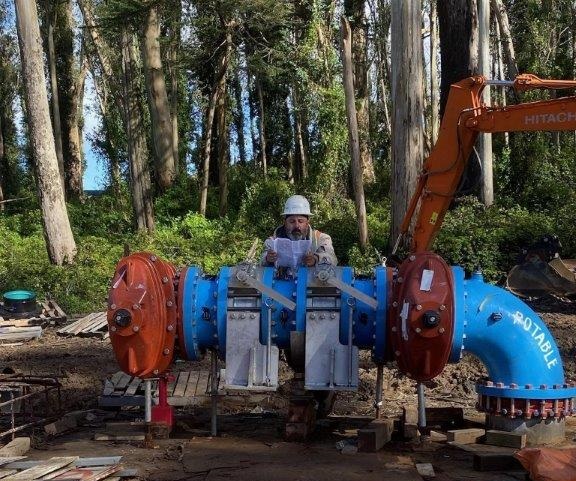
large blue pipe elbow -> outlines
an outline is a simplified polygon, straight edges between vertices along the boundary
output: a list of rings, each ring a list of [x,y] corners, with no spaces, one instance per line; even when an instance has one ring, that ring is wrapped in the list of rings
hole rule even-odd
[[[465,281],[461,268],[455,268],[454,273],[456,284],[462,300],[457,305],[457,316],[452,361],[455,353],[462,350],[471,353],[480,359],[488,370],[489,381],[477,385],[477,392],[481,395],[505,398],[542,400],[567,399],[576,396],[576,387],[566,384],[562,362],[558,348],[546,325],[532,309],[511,293],[498,287],[484,282],[481,273],[476,273],[469,279]]]

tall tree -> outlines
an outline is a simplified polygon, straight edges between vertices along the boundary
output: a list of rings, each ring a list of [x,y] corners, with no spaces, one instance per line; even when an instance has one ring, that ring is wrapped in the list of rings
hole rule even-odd
[[[140,87],[138,77],[137,57],[135,50],[133,34],[126,28],[122,34],[122,51],[124,82],[124,97],[126,104],[125,114],[127,131],[129,156],[130,176],[133,200],[133,208],[138,230],[152,232],[154,228],[154,220],[150,178],[147,166],[148,162],[148,154],[144,129]]]
[[[82,119],[84,85],[87,69],[83,35],[83,31],[79,40],[80,46],[79,55],[75,55],[74,45],[75,41],[73,28],[75,23],[73,12],[72,0],[67,0],[53,3],[56,12],[54,38],[57,72],[58,76],[57,80],[61,122],[65,188],[68,199],[80,199],[83,193],[83,178],[82,133],[81,129]]]
[[[366,17],[366,0],[344,0],[345,13],[349,20],[352,34],[352,58],[354,69],[354,83],[356,103],[356,113],[358,121],[361,162],[364,181],[368,183],[374,182],[375,178],[369,135],[370,131],[369,102],[370,91],[369,86],[369,73],[370,65],[368,59],[368,27]]]
[[[352,41],[352,34],[350,26],[346,18],[341,16],[342,53],[343,71],[346,109],[348,124],[348,130],[349,146],[352,168],[352,181],[353,185],[360,247],[362,252],[365,252],[368,244],[368,234],[366,210],[364,190],[364,180],[361,158],[361,153],[359,135],[359,128],[355,104],[353,78]]]
[[[45,11],[47,31],[47,54],[50,79],[51,104],[52,108],[52,121],[56,153],[62,183],[64,187],[65,170],[64,165],[60,108],[59,92],[57,76],[56,55],[54,41],[54,34],[56,15],[56,5],[51,2],[46,2],[46,11]]]
[[[57,160],[46,92],[46,80],[44,76],[43,59],[36,4],[27,0],[15,0],[17,26],[20,50],[30,141],[36,169],[36,179],[42,214],[44,232],[49,258],[52,263],[59,265],[73,261],[76,253],[76,246],[69,221]]]
[[[225,41],[221,49],[218,68],[215,74],[206,114],[206,119],[204,129],[204,134],[202,158],[202,177],[201,184],[199,213],[206,216],[206,212],[210,174],[210,160],[212,152],[212,143],[213,127],[217,104],[219,97],[224,94],[229,65],[232,52],[232,29],[234,25],[233,21],[227,21],[226,28]]]
[[[495,14],[498,24],[500,32],[502,44],[504,47],[504,52],[506,57],[508,74],[509,78],[514,79],[518,74],[518,69],[515,51],[511,33],[510,25],[506,8],[504,4],[503,0],[491,0],[492,9]]]
[[[398,237],[401,224],[407,209],[410,198],[416,187],[418,173],[422,165],[424,144],[423,107],[423,50],[420,32],[421,32],[422,15],[420,2],[405,2],[401,0],[392,0],[391,5],[392,22],[391,29],[392,100],[393,104],[392,115],[392,175],[391,179],[392,207],[391,239],[393,243]]]
[[[440,117],[443,115],[450,87],[454,83],[477,73],[478,65],[478,41],[477,8],[476,0],[439,0],[437,3],[441,52],[441,80]]]
[[[438,136],[440,122],[439,109],[440,103],[439,99],[438,68],[438,43],[439,39],[438,30],[438,26],[437,5],[436,0],[430,0],[430,81],[431,133],[431,145],[434,145]]]
[[[152,132],[157,183],[161,190],[165,190],[171,186],[175,176],[177,160],[174,155],[172,123],[170,106],[164,76],[160,51],[160,26],[157,6],[151,6],[147,13],[144,31],[144,38],[142,44],[142,54],[144,61],[145,78],[152,124]]]

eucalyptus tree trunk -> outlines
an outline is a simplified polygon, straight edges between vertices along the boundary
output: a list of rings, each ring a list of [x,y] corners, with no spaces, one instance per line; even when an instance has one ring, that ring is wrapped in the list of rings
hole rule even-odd
[[[343,72],[345,99],[348,129],[349,147],[351,157],[352,173],[352,182],[353,186],[360,248],[363,253],[365,252],[368,244],[368,234],[366,208],[365,202],[363,174],[356,108],[355,104],[352,50],[352,33],[347,20],[344,16],[341,19],[342,52]]]
[[[256,78],[256,88],[258,101],[259,113],[258,117],[260,122],[258,123],[259,129],[259,135],[260,155],[260,159],[264,178],[267,178],[267,168],[266,145],[265,120],[265,111],[264,106],[263,91],[260,78],[258,75]]]
[[[442,118],[450,88],[452,84],[477,73],[478,65],[478,33],[476,0],[443,0],[438,2],[438,13],[441,54],[441,82],[440,115]]]
[[[30,143],[36,174],[36,180],[42,215],[44,235],[50,261],[57,265],[73,262],[76,252],[76,246],[69,221],[57,159],[46,91],[46,80],[44,76],[43,59],[36,3],[25,0],[15,0],[16,19],[20,51]]]
[[[302,110],[304,109],[303,103],[301,102],[299,93],[298,86],[294,85],[291,90],[292,103],[294,111],[294,132],[296,151],[296,158],[298,162],[298,166],[295,170],[296,176],[299,181],[305,181],[308,176],[308,158],[307,149],[304,132],[305,128],[304,126]]]
[[[225,87],[228,68],[232,50],[232,32],[227,28],[226,37],[225,48],[220,56],[218,70],[215,77],[215,82],[212,88],[209,101],[204,129],[204,145],[202,155],[202,180],[200,192],[200,201],[199,212],[202,216],[206,216],[206,211],[209,181],[210,175],[210,160],[212,148],[211,143],[215,112],[219,95],[223,94]]]
[[[47,53],[50,79],[51,104],[52,110],[52,121],[56,153],[62,184],[64,186],[65,171],[64,164],[61,121],[58,83],[56,69],[56,57],[54,40],[55,7],[47,5],[46,15],[47,21],[47,39],[48,51]]]
[[[479,54],[479,68],[480,74],[490,78],[490,0],[478,0]],[[482,184],[481,195],[483,203],[487,206],[492,205],[494,201],[493,180],[492,134],[488,133],[484,133],[479,136],[479,154],[481,159],[482,169]],[[483,91],[482,96],[485,105],[491,106],[490,91],[490,87],[486,86]]]
[[[226,104],[227,94],[225,87],[224,91],[219,95],[217,109],[217,124],[218,146],[218,168],[219,196],[219,216],[223,217],[227,214],[228,206],[228,177],[229,155],[229,135]]]
[[[156,177],[156,182],[162,192],[168,189],[174,181],[176,161],[174,155],[172,123],[170,113],[170,109],[161,58],[159,38],[160,34],[160,27],[158,16],[157,7],[153,6],[149,9],[144,30],[144,38],[142,44],[142,54],[144,62],[145,77],[152,128]]]
[[[242,88],[240,80],[240,74],[241,70],[238,66],[235,71],[232,81],[232,87],[235,103],[235,107],[233,110],[233,120],[238,139],[239,162],[242,166],[246,165],[246,150],[244,130],[244,105],[242,97]]]
[[[2,128],[2,117],[0,114],[0,212],[4,211],[5,207],[4,206],[4,199],[5,201],[4,192],[4,177],[3,172],[6,164],[4,138]]]
[[[72,0],[56,3],[57,14],[56,29],[56,53],[58,69],[58,86],[62,127],[62,134],[64,169],[64,180],[67,197],[73,199],[81,199],[83,192],[83,184],[82,139],[81,128],[84,84],[87,71],[84,40],[84,33],[82,37],[80,55],[76,62],[74,54],[74,44]]]
[[[79,67],[74,68],[73,81],[70,92],[69,103],[68,110],[64,118],[67,143],[67,148],[65,149],[66,183],[66,187],[69,197],[74,198],[80,198],[83,194],[83,179],[82,130],[81,126],[82,116],[84,86],[88,68],[84,42],[83,40],[80,54]]]
[[[491,5],[497,20],[507,62],[509,79],[513,79],[519,74],[518,70],[514,46],[513,44],[510,26],[506,8],[502,0],[491,0]]]
[[[134,213],[138,230],[152,232],[154,228],[154,223],[151,184],[148,168],[148,154],[143,122],[144,117],[141,108],[141,99],[138,81],[137,58],[133,41],[133,36],[125,29],[122,34],[122,55],[124,79],[124,98],[126,105],[126,110],[125,114],[126,122],[129,158],[130,180]]]
[[[369,71],[369,65],[367,53],[367,35],[368,27],[365,14],[366,0],[344,0],[344,6],[346,15],[350,21],[352,40],[352,58],[354,73],[354,82],[357,120],[359,132],[360,152],[363,177],[365,183],[372,183],[375,179],[374,166],[370,148],[370,133],[369,98],[370,94],[368,77]]]
[[[113,70],[111,61],[106,52],[110,51],[109,47],[101,36],[97,27],[92,10],[92,5],[90,0],[77,0],[78,4],[82,13],[87,30],[94,45],[94,50],[101,68],[102,74],[102,81],[103,89],[111,94],[118,111],[123,118],[124,125],[126,124],[125,117],[126,110],[120,89],[110,89],[109,86],[122,84],[124,79],[120,76],[115,74]]]
[[[179,144],[179,93],[180,83],[179,81],[180,69],[178,65],[179,53],[181,46],[181,34],[182,12],[180,0],[172,0],[169,4],[173,10],[172,14],[177,17],[170,20],[170,30],[171,32],[167,55],[168,61],[168,73],[170,80],[170,90],[169,94],[170,104],[170,112],[172,127],[172,139],[173,153],[175,165],[175,173],[177,176],[180,170],[185,171],[185,165],[180,167]]]
[[[420,1],[408,2],[401,0],[391,0],[391,27],[392,105],[392,176],[391,180],[392,206],[391,241],[395,242],[398,237],[401,225],[411,197],[416,187],[418,175],[422,165],[424,141],[422,82],[423,78],[423,50],[420,32],[422,21]]]
[[[374,12],[374,18],[378,18],[379,27],[375,35],[375,45],[377,56],[377,65],[379,92],[379,97],[382,104],[382,108],[384,115],[384,121],[386,130],[391,136],[391,122],[390,109],[388,101],[389,95],[390,75],[390,67],[388,57],[388,45],[389,25],[387,21],[383,20],[384,15],[387,10],[388,4],[386,0],[378,0],[376,8],[378,12]]]
[[[434,145],[438,137],[440,121],[439,112],[440,100],[439,102],[440,93],[438,79],[438,40],[439,42],[438,28],[437,5],[436,0],[431,0],[430,3],[430,91],[431,113],[431,144]]]

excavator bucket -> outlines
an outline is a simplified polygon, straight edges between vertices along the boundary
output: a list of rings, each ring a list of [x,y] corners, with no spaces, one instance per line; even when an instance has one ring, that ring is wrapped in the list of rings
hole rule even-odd
[[[540,297],[551,294],[561,297],[568,297],[576,294],[576,279],[574,269],[576,266],[576,259],[564,260],[557,258],[549,262],[546,262],[538,258],[531,258],[523,263],[513,267],[509,273],[506,282],[506,286],[508,290],[521,297]]]

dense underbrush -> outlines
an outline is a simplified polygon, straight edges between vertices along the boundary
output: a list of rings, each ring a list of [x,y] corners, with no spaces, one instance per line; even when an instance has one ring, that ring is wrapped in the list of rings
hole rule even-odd
[[[53,296],[68,313],[79,313],[104,308],[109,280],[127,245],[130,251],[151,251],[177,266],[198,265],[207,273],[216,274],[221,266],[234,264],[244,260],[254,240],[260,244],[280,222],[283,200],[293,192],[293,186],[275,178],[250,185],[242,196],[233,196],[227,217],[204,218],[194,212],[192,204],[180,202],[189,186],[179,185],[156,202],[156,229],[153,235],[135,234],[131,222],[131,212],[127,196],[104,195],[89,198],[83,203],[68,206],[78,250],[75,264],[59,267],[49,264],[43,237],[39,209],[33,205],[14,207],[0,215],[0,292],[18,288],[30,289],[38,293],[39,297]],[[573,256],[576,251],[574,239],[562,237],[562,230],[574,225],[574,212],[570,209],[560,209],[553,213],[535,213],[515,205],[485,207],[471,197],[461,199],[447,215],[443,227],[435,242],[435,250],[450,263],[462,265],[468,272],[480,267],[489,281],[500,282],[513,264],[519,251],[545,233],[557,232],[565,245],[564,257]],[[358,273],[369,274],[374,265],[380,264],[387,253],[390,217],[389,200],[368,200],[368,219],[371,247],[362,255],[358,246],[353,202],[345,198],[307,192],[316,214],[311,218],[314,227],[331,234],[340,263],[353,266]],[[217,210],[217,197],[210,199],[209,213]]]

